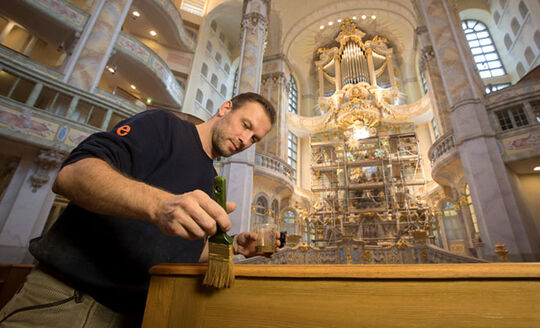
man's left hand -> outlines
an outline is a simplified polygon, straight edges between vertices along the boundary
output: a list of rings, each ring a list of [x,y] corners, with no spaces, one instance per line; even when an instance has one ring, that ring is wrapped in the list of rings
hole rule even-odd
[[[239,254],[243,255],[247,257],[251,257],[257,255],[258,255],[255,250],[255,247],[257,243],[258,234],[254,232],[243,232],[234,236],[233,244],[233,248],[234,254]],[[280,242],[279,241],[279,232],[276,232],[276,247],[275,252],[279,251],[278,247]]]

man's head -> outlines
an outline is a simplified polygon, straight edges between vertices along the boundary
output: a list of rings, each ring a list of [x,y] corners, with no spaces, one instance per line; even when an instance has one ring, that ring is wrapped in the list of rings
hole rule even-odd
[[[212,152],[212,157],[222,156],[227,157],[242,151],[263,138],[270,130],[276,118],[276,112],[272,104],[266,99],[258,94],[249,92],[238,95],[223,104],[212,119],[215,120],[211,130]]]

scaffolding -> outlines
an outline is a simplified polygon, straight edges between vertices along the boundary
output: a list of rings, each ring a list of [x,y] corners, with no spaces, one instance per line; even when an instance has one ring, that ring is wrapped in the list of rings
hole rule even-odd
[[[343,238],[362,239],[366,244],[377,245],[390,245],[401,239],[409,238],[409,231],[429,229],[429,224],[431,220],[429,211],[421,199],[426,184],[417,138],[412,124],[402,124],[402,126],[386,128],[373,137],[357,140],[347,139],[336,130],[311,135],[312,163],[312,191],[319,195],[319,200],[315,202],[309,216],[310,224],[315,225],[317,233],[316,238],[305,242],[317,246],[331,246]]]

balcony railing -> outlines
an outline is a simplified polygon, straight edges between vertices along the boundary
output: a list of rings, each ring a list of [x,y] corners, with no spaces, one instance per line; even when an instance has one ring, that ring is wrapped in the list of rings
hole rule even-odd
[[[43,74],[38,70],[34,71],[28,69],[17,62],[2,58],[0,62],[0,134],[43,147],[52,147],[64,151],[68,151],[90,134],[99,131],[110,129],[120,121],[143,110],[138,108],[123,106],[96,95],[77,89],[72,86],[59,81],[53,77]]]
[[[435,141],[430,148],[428,152],[428,157],[434,167],[436,162],[436,161],[444,155],[448,154],[456,150],[454,143],[454,138],[453,134],[448,134],[441,137]]]
[[[272,155],[267,154],[257,151],[255,157],[256,170],[258,169],[262,173],[266,173],[272,176],[294,185],[293,170],[291,166],[281,159]]]
[[[183,21],[179,12],[175,5],[171,1],[163,0],[154,0],[154,4],[155,3],[162,8],[173,21],[175,23],[179,38],[185,48],[191,52],[195,52],[195,42],[191,36],[187,33],[183,23]]]
[[[51,17],[51,18],[63,23],[63,24],[68,25],[75,30],[81,32],[86,22],[88,14],[74,5],[64,0],[20,0],[41,11]]]

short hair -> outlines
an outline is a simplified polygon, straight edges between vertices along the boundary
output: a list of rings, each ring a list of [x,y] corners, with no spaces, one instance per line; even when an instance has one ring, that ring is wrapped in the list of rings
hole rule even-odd
[[[261,104],[270,120],[272,125],[275,123],[276,117],[276,111],[273,105],[266,98],[259,94],[251,92],[247,92],[245,93],[239,94],[231,99],[232,105],[232,111],[241,107],[244,103],[249,102],[256,102]]]

